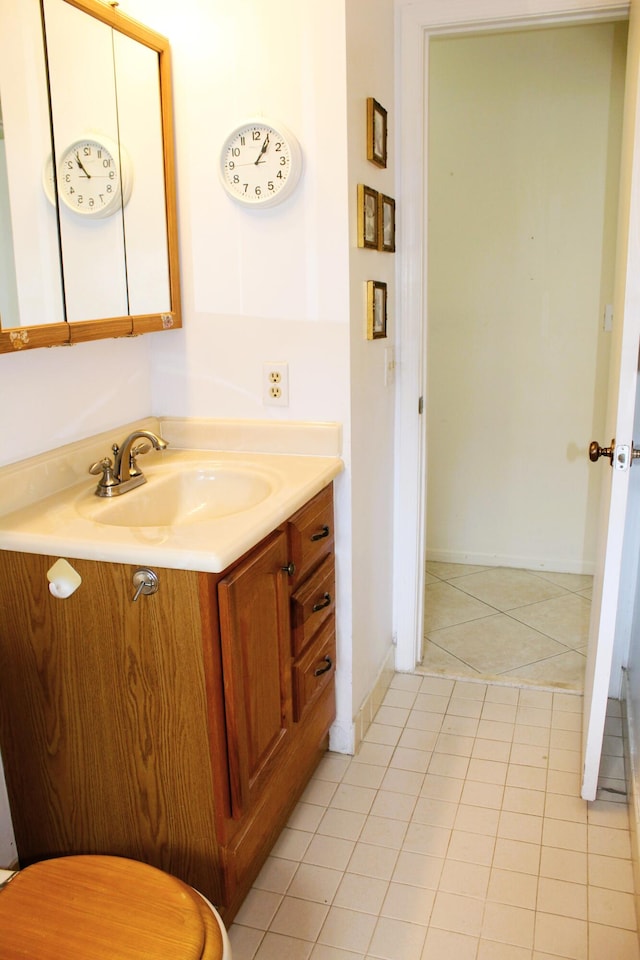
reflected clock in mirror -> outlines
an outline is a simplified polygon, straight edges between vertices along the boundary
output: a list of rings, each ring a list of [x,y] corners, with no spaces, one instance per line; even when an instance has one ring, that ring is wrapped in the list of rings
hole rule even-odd
[[[133,180],[132,166],[124,146],[99,135],[83,137],[71,144],[62,152],[58,166],[59,171],[57,180],[58,194],[60,198],[72,212],[84,217],[99,219],[110,216],[125,206],[130,197]]]

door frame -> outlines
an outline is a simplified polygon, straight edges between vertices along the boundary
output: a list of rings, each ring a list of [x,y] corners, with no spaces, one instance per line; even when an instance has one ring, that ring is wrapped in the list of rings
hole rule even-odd
[[[421,658],[423,639],[427,444],[425,419],[418,404],[426,394],[427,284],[427,187],[426,180],[428,84],[426,80],[430,37],[487,31],[573,24],[628,18],[630,4],[616,0],[461,0],[453,6],[452,0],[396,0],[396,104],[397,130],[395,145],[398,158],[396,194],[404,200],[398,226],[397,307],[399,376],[396,403],[396,456],[397,472],[395,498],[394,599],[397,671],[412,671]]]

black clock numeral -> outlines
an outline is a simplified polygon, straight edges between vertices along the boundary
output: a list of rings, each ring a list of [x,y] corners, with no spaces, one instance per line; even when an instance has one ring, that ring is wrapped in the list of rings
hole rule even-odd
[[[236,173],[233,177],[233,183],[236,184],[240,182],[239,179],[239,177]]]
[[[110,167],[112,163],[112,159],[110,158],[104,158],[102,162],[104,168],[108,168]]]
[[[275,187],[274,183],[271,179],[267,184],[269,191],[274,191]]]
[[[107,184],[106,187],[106,191],[107,193],[111,193],[113,192],[113,188],[111,184]]]
[[[249,184],[248,183],[244,183],[243,186],[243,191],[245,194],[247,193]]]
[[[255,188],[255,194],[256,196],[260,196],[262,192],[261,188],[258,184]]]
[[[243,134],[240,138],[240,142],[241,146],[245,146],[246,144],[246,140],[244,135]]]
[[[283,173],[280,169],[276,175],[277,178],[282,179],[283,179]]]
[[[228,168],[231,170],[235,169],[235,164],[233,161],[229,161],[228,164]]]
[[[276,142],[275,148],[276,152],[280,152],[282,148],[282,142]]]
[[[283,155],[280,159],[280,165],[282,166],[286,166],[287,162],[287,158],[284,156]]]
[[[253,141],[259,141],[261,138],[261,131],[257,130],[253,130],[252,133],[252,137]]]
[[[83,155],[87,157],[91,155],[91,147],[87,145],[86,144],[83,148]]]
[[[239,147],[233,147],[231,153],[232,151],[232,156],[236,157],[240,156],[240,151]]]

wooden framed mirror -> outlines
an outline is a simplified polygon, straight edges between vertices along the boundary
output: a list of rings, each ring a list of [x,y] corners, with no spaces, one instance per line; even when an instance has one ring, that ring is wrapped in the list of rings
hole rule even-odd
[[[171,86],[170,48],[166,39],[99,0],[0,0],[0,353],[138,334],[181,326]]]

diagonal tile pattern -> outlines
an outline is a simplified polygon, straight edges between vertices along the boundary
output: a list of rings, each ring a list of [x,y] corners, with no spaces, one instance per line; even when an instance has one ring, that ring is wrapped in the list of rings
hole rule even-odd
[[[640,960],[634,908],[630,837],[623,775],[620,703],[610,702],[598,800],[589,804],[579,799],[581,695],[438,677],[397,674],[355,758],[326,753],[230,930],[235,960],[595,960]]]
[[[424,641],[423,668],[429,673],[451,677],[498,678],[576,690],[583,688],[589,625],[592,578],[588,576],[446,563],[428,562],[426,566]]]

